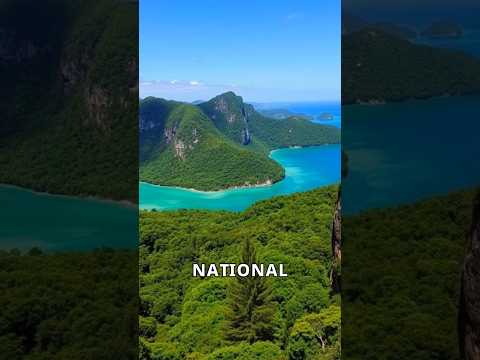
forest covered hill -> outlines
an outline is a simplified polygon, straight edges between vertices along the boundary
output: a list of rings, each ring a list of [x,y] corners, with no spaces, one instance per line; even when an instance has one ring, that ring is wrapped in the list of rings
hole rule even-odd
[[[76,0],[68,1],[52,0],[39,2],[7,0],[0,3],[0,69],[3,85],[0,91],[0,110],[3,116],[0,128],[0,182],[58,194],[81,195],[93,195],[107,198],[136,201],[138,141],[137,137],[138,77],[137,49],[138,37],[138,3],[115,0]]]
[[[267,156],[271,150],[282,147],[319,145],[339,142],[340,130],[333,127],[315,124],[304,118],[294,117],[279,120],[265,117],[254,110],[253,106],[244,103],[242,98],[229,92],[195,106],[195,105],[150,97],[142,100],[140,104],[140,180],[161,185],[179,186],[201,190],[217,190],[237,186],[247,186],[273,183],[284,178],[284,169]]]
[[[330,290],[330,276],[332,268],[331,231],[338,186],[331,186],[307,192],[278,197],[257,203],[242,213],[202,211],[141,212],[140,219],[141,234],[140,247],[140,327],[142,359],[318,359],[338,359],[340,350],[340,297]],[[192,278],[192,263],[240,263],[245,242],[251,240],[256,250],[258,263],[284,263],[288,278],[261,278],[264,296],[253,310],[254,318],[247,321],[248,325],[240,321],[235,328],[245,329],[246,335],[236,333],[232,336],[231,319],[245,305],[238,295],[238,287],[242,286],[237,278]]]
[[[415,44],[374,27],[368,27],[356,32],[346,34],[342,36],[342,89],[342,104],[364,103],[375,103],[389,101],[400,101],[410,99],[423,99],[437,96],[456,95],[462,95],[480,92],[480,61],[462,52]]]

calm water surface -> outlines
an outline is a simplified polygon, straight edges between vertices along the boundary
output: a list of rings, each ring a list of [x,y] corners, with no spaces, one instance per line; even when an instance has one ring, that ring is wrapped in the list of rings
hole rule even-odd
[[[0,216],[2,220],[0,230],[0,249],[7,249],[15,248],[23,250],[38,247],[46,251],[80,251],[103,247],[120,248],[136,248],[138,241],[138,232],[137,228],[138,212],[136,208],[112,202],[36,193],[32,191],[8,186],[0,186],[0,196],[3,205],[0,211]]]
[[[447,193],[451,191],[480,185],[480,123],[478,115],[480,96],[464,96],[372,106],[365,105],[344,106],[342,139],[344,149],[348,156],[348,177],[342,181],[343,209],[344,213],[352,213],[367,209],[391,206],[413,202],[420,199]]]
[[[285,179],[271,186],[241,189],[237,189],[215,192],[201,192],[172,187],[158,186],[140,182],[140,208],[145,209],[171,210],[178,209],[219,209],[237,211],[243,210],[257,201],[270,198],[274,196],[288,194],[295,192],[311,190],[311,189],[339,182],[340,178],[340,144],[313,147],[280,149],[272,152],[270,156],[285,168],[286,174]]]

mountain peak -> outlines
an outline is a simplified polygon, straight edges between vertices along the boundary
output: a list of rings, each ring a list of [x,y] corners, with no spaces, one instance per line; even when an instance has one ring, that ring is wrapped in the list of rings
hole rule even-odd
[[[211,99],[210,101],[217,101],[222,100],[226,101],[230,103],[235,103],[239,105],[242,105],[243,103],[243,99],[241,96],[237,95],[232,91],[228,91],[228,92],[223,93]]]

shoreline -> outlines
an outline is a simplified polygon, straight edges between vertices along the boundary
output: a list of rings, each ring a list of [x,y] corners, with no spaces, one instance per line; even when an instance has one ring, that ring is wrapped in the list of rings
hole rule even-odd
[[[116,200],[89,195],[87,196],[78,196],[74,195],[58,194],[41,191],[37,191],[30,188],[22,187],[17,185],[0,183],[0,187],[16,189],[17,190],[29,192],[37,196],[43,196],[58,197],[76,200],[85,200],[89,201],[106,203],[127,208],[134,208],[138,209],[139,207],[138,205],[130,201],[126,200]]]
[[[192,188],[187,188],[179,186],[175,186],[163,185],[152,183],[144,181],[139,181],[139,185],[143,183],[149,185],[166,189],[173,189],[180,190],[197,193],[206,194],[216,194],[229,191],[251,189],[269,187],[281,182],[285,180],[286,175],[281,179],[274,182],[270,180],[263,183],[250,185],[231,186],[224,189],[216,190],[200,190]],[[319,147],[335,145],[340,145],[340,143],[325,143],[327,144],[316,145],[294,146],[287,146],[278,148],[270,151],[268,156],[272,159],[271,155],[274,152],[287,149],[301,149],[315,147]],[[282,167],[285,171],[285,169],[282,164],[279,163]],[[139,207],[141,210],[141,206],[139,203]],[[275,161],[278,163],[277,161],[273,159]]]

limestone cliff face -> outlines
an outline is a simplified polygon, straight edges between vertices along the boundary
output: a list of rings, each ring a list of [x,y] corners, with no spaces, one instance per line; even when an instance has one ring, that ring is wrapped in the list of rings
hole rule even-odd
[[[332,252],[332,270],[330,278],[331,280],[331,288],[335,293],[339,293],[341,290],[341,225],[341,197],[339,193],[335,208],[332,225],[332,238],[331,242]]]
[[[249,120],[251,115],[254,110],[250,105],[244,103],[242,97],[238,96],[231,92],[227,92],[210,100],[209,102],[201,104],[200,106],[214,121],[219,128],[227,128],[233,140],[243,145],[247,145],[251,143],[252,139],[251,131],[249,125]]]
[[[470,360],[480,360],[480,195],[475,201],[472,220],[472,225],[468,241],[462,276],[460,307],[459,315],[460,349],[465,359]]]
[[[186,160],[187,152],[193,150],[196,144],[198,144],[200,140],[200,133],[197,128],[193,128],[190,136],[186,136],[184,137],[178,136],[178,124],[176,124],[172,127],[165,128],[164,133],[164,138],[167,145],[171,144],[172,145],[175,156],[176,157],[181,160]]]

